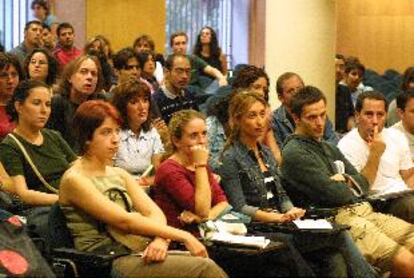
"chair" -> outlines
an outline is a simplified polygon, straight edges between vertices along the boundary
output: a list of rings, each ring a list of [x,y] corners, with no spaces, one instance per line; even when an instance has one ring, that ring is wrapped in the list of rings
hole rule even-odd
[[[119,256],[114,254],[99,255],[94,253],[78,251],[74,247],[73,239],[69,230],[66,224],[66,219],[58,203],[55,203],[50,210],[49,221],[48,237],[50,241],[49,245],[50,249],[48,255],[51,261],[51,265],[58,277],[95,277],[98,273],[100,277],[110,277],[113,260]]]

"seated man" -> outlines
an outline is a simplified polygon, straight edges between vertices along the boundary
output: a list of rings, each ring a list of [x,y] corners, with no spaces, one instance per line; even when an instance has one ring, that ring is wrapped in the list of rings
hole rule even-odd
[[[411,159],[414,160],[414,118],[412,115],[414,111],[414,89],[408,89],[398,95],[396,99],[397,111],[398,115],[401,120],[391,127],[399,130],[404,133],[408,141],[411,155]]]
[[[291,72],[286,72],[279,77],[276,84],[276,89],[278,97],[281,102],[281,106],[274,111],[272,117],[271,123],[274,135],[279,146],[282,147],[287,137],[294,132],[295,124],[292,117],[291,110],[291,99],[294,94],[305,85],[302,79],[298,74]],[[337,145],[338,139],[333,129],[332,124],[329,119],[326,119],[327,123],[326,123],[324,132],[323,139],[331,143]]]
[[[356,104],[356,119],[358,123],[358,128],[354,129],[341,139],[338,146],[341,151],[351,163],[368,181],[372,190],[378,191],[378,195],[396,191],[407,190],[409,186],[414,186],[413,163],[411,159],[407,140],[403,134],[397,130],[384,128],[387,111],[387,103],[385,98],[382,93],[375,91],[368,91],[359,95]],[[386,213],[390,213],[411,223],[414,223],[414,195],[409,195],[387,201],[386,205],[380,211]]]
[[[189,81],[190,79],[191,69],[190,62],[187,56],[179,54],[174,54],[167,57],[165,68],[165,84],[152,96],[157,105],[161,114],[163,120],[168,124],[168,123],[174,112],[186,109],[190,109],[199,110],[196,98],[194,94],[188,90]]]
[[[380,213],[376,213],[368,203],[359,203],[359,196],[361,192],[357,192],[351,185],[359,184],[358,188],[364,192],[370,187],[365,177],[358,172],[336,147],[323,141],[323,133],[326,121],[326,98],[319,89],[311,86],[304,86],[292,99],[291,104],[293,117],[296,124],[295,135],[289,137],[282,151],[284,161],[281,170],[286,184],[286,188],[298,206],[331,207],[339,207],[335,220],[338,223],[350,226],[350,232],[360,250],[371,264],[379,268],[382,272],[389,271],[396,277],[411,276],[414,272],[414,226],[398,218]]]

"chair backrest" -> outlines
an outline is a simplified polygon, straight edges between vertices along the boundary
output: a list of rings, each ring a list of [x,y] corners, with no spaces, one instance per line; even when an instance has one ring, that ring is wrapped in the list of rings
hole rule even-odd
[[[66,224],[66,218],[60,207],[58,203],[52,205],[49,215],[49,230],[48,228],[50,242],[50,246],[52,249],[65,247],[66,248],[74,248],[73,239],[71,233]]]

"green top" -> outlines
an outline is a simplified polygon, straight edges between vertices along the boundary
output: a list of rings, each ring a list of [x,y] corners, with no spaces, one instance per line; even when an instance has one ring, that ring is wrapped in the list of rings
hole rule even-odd
[[[77,158],[75,154],[57,131],[46,129],[41,130],[44,140],[41,145],[34,145],[15,133],[12,134],[22,143],[28,154],[45,180],[52,186],[57,189],[59,188],[60,179],[64,172],[69,168],[69,164]],[[17,144],[12,138],[6,136],[4,140],[0,143],[0,160],[3,164],[7,172],[11,177],[21,175],[25,177],[26,183],[29,189],[44,192],[51,193],[41,182],[33,171]]]
[[[94,251],[95,249],[114,244],[114,240],[110,236],[106,230],[105,225],[101,222],[95,219],[80,209],[70,206],[61,206],[62,210],[66,217],[68,227],[72,235],[76,249],[82,251]],[[111,176],[90,178],[95,187],[103,194],[109,189],[116,188],[126,193],[126,190],[123,185],[124,182],[121,176],[117,175]],[[119,195],[114,197],[118,199]]]

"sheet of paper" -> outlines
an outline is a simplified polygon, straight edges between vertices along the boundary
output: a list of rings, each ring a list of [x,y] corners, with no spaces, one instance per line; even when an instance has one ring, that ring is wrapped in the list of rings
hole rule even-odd
[[[300,229],[333,229],[331,223],[324,219],[319,219],[315,220],[311,219],[306,219],[304,220],[295,220],[293,221],[296,226]]]

